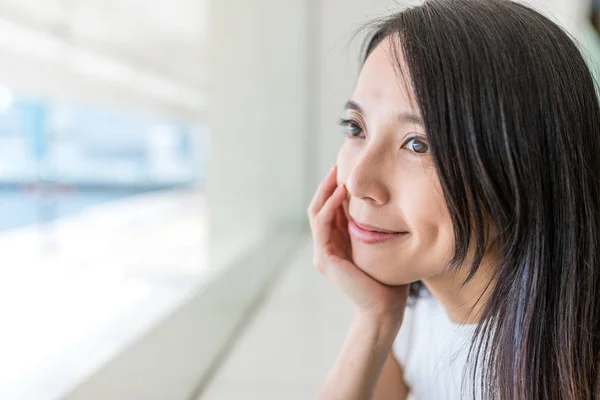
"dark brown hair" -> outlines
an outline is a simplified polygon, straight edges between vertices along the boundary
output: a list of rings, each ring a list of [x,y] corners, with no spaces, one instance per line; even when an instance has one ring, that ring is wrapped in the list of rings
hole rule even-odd
[[[473,274],[477,271],[489,242],[486,236],[490,224],[498,236],[497,243],[500,253],[494,279],[469,355],[475,366],[472,377],[479,377],[484,399],[558,400],[563,399],[599,399],[600,307],[600,115],[593,78],[576,44],[560,27],[539,13],[523,5],[507,0],[431,0],[377,22],[373,36],[366,48],[365,59],[382,40],[394,40],[403,60],[397,59],[399,69],[405,65],[427,132],[446,202],[452,216],[456,245],[451,269],[464,266],[468,251],[474,249],[474,263],[465,265]]]

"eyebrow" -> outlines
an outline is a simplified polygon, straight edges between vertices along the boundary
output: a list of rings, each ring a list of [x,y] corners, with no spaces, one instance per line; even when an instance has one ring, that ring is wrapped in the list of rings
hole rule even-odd
[[[401,122],[405,122],[415,124],[424,127],[424,123],[421,117],[414,113],[409,111],[405,111],[398,114],[398,120]],[[364,115],[363,109],[358,103],[353,100],[350,100],[345,103],[344,110],[353,110],[359,113]]]
[[[344,110],[352,110],[356,111],[361,114],[364,114],[362,107],[359,104],[352,100],[348,100],[345,105],[344,108]]]

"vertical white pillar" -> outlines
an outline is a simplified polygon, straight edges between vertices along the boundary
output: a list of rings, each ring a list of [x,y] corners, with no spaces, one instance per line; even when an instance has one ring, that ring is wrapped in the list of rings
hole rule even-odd
[[[213,241],[227,241],[229,237],[242,235],[258,237],[277,229],[282,224],[296,224],[304,220],[305,162],[306,84],[306,19],[305,0],[289,0],[284,2],[276,0],[214,0],[210,3],[208,38],[211,83],[208,95],[208,118],[212,146],[206,189]]]

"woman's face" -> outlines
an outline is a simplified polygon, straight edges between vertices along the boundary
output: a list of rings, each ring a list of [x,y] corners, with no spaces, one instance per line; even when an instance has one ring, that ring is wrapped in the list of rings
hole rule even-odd
[[[454,245],[452,223],[444,200],[432,157],[429,151],[429,144],[417,107],[411,101],[413,89],[405,86],[396,71],[389,41],[385,40],[375,49],[368,58],[361,72],[354,93],[347,105],[344,125],[347,136],[338,156],[338,184],[346,184],[349,194],[344,204],[344,210],[349,219],[353,261],[358,267],[377,280],[388,285],[399,285],[427,278],[442,273],[451,257]],[[385,231],[394,233],[381,234],[372,231]]]

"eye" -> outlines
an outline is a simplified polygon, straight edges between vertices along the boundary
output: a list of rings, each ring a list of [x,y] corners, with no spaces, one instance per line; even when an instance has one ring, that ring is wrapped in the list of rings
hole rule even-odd
[[[339,124],[344,128],[344,132],[348,138],[364,138],[364,131],[356,121],[349,119],[340,119]]]
[[[430,150],[429,146],[426,141],[417,137],[413,137],[408,139],[402,147],[403,148],[407,149],[412,152],[419,154],[425,154],[430,152]]]

